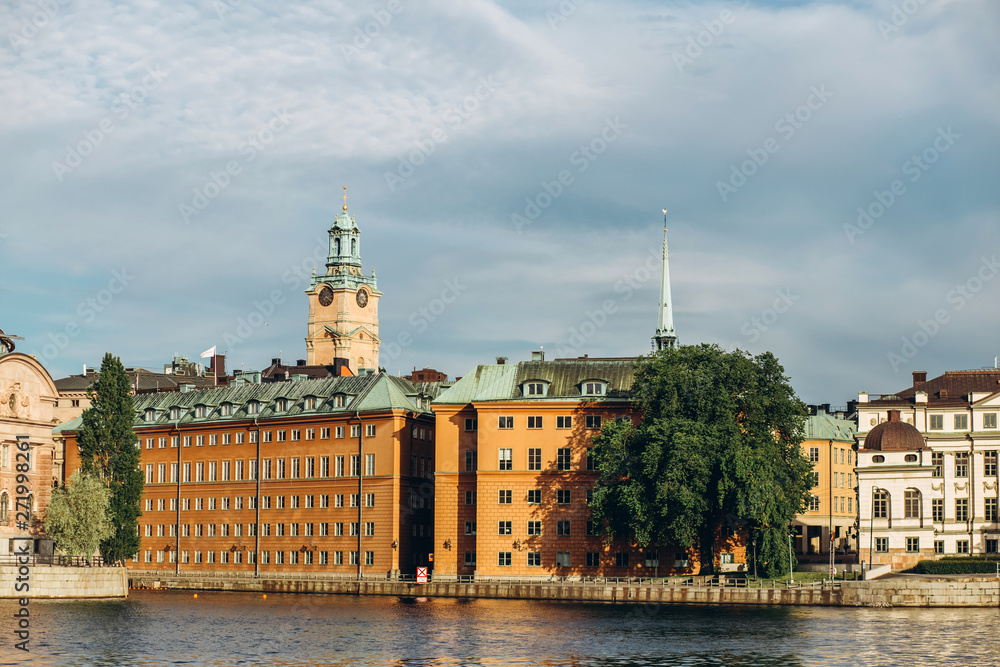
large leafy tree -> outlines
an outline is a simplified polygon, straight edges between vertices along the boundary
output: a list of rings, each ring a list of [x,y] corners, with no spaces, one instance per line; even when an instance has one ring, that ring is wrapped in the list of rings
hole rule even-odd
[[[70,557],[92,558],[101,542],[114,534],[114,527],[109,513],[110,501],[110,491],[103,481],[95,476],[77,471],[70,478],[68,487],[54,489],[45,519],[45,533],[54,539],[60,551]]]
[[[699,549],[702,563],[715,563],[715,544],[722,531],[730,526],[749,538],[748,551],[766,577],[789,571],[791,556],[787,536],[793,517],[806,508],[811,492],[811,464],[801,451],[805,406],[795,395],[777,359],[769,352],[753,357],[742,351],[727,352],[717,346],[704,344],[669,349],[637,363],[634,391],[642,416],[636,426],[627,421],[608,423],[594,442],[593,457],[600,477],[595,489],[592,509],[595,520],[603,521],[608,538],[634,539],[639,545],[661,544]]]
[[[98,379],[87,391],[92,405],[82,413],[82,423],[78,436],[84,472],[98,476],[107,486],[110,492],[110,515],[114,533],[100,542],[100,550],[103,560],[108,563],[122,563],[138,551],[140,541],[137,528],[141,508],[144,480],[140,467],[140,451],[137,445],[138,440],[132,430],[135,412],[129,379],[119,359],[108,353],[103,359]]]

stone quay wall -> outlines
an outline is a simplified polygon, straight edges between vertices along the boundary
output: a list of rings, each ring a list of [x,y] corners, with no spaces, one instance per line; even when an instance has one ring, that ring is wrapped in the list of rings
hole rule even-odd
[[[135,588],[236,591],[424,597],[555,600],[589,602],[665,604],[786,605],[862,606],[870,607],[1000,607],[1000,582],[996,579],[972,578],[929,580],[900,578],[785,588],[755,588],[677,585],[511,582],[431,582],[424,584],[397,581],[334,579],[296,579],[284,577],[236,578],[132,574],[131,586]]]
[[[117,567],[70,567],[35,564],[30,564],[27,574],[16,565],[0,565],[0,598],[27,598],[31,599],[48,598],[120,598],[128,596],[128,580],[125,568]]]

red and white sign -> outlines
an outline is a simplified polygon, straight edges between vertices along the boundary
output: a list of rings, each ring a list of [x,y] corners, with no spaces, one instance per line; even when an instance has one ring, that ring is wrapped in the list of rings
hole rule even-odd
[[[428,579],[428,567],[417,567],[417,583],[427,583]]]

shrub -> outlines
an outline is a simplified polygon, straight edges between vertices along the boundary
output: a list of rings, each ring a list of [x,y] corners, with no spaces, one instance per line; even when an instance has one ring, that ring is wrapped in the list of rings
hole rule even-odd
[[[995,574],[997,570],[997,560],[974,559],[965,558],[959,559],[924,560],[918,562],[913,569],[914,573],[923,574]]]

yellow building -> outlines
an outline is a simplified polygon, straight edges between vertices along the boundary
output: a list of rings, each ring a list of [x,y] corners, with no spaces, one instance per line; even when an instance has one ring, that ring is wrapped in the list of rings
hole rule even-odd
[[[828,554],[832,548],[839,552],[856,551],[857,492],[855,474],[855,436],[857,428],[853,421],[845,419],[840,415],[828,414],[828,406],[818,406],[813,415],[807,418],[802,449],[813,465],[813,486],[810,507],[793,521],[796,553],[801,555]]]

